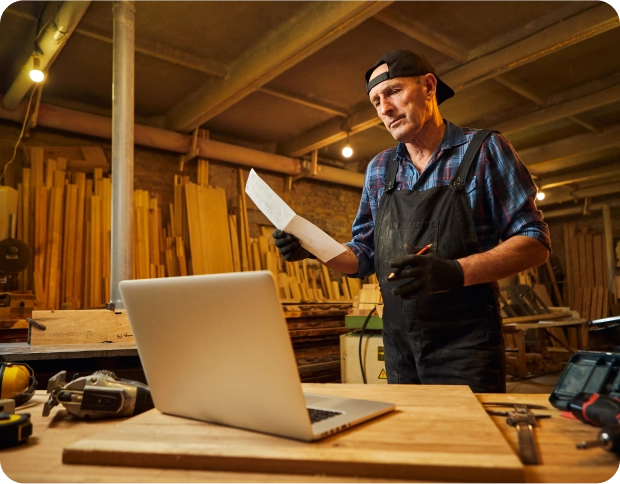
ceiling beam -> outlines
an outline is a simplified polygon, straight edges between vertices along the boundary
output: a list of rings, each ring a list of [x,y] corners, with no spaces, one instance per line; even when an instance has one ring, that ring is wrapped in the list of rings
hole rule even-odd
[[[495,124],[493,128],[508,136],[511,134],[527,128],[531,128],[557,120],[620,101],[620,83],[601,91],[578,98],[570,100],[532,112],[522,116]]]
[[[610,195],[620,193],[620,182],[616,182],[597,186],[579,189],[567,192],[556,193],[550,194],[540,201],[537,201],[537,206],[553,205],[553,204],[569,202],[578,199],[582,199]]]
[[[535,22],[525,28],[512,32],[509,36],[503,35],[497,40],[488,42],[482,47],[473,50],[483,56],[439,75],[442,79],[456,91],[461,90],[484,80],[507,72],[516,67],[535,60],[568,46],[604,32],[619,25],[618,17],[613,8],[606,4],[600,3],[593,7],[563,20],[561,16],[574,13],[573,9],[581,10],[584,6],[571,4],[560,12],[557,17],[545,18],[545,22],[555,21],[556,23],[541,31],[537,31],[533,34],[534,27],[541,28],[541,24]],[[343,122],[331,120],[316,127],[289,141],[278,146],[278,152],[290,156],[297,156],[328,145],[346,137],[347,133],[342,127]],[[367,118],[365,125],[371,127],[381,123],[375,113],[376,123]],[[421,41],[425,37],[412,31],[411,36]],[[498,49],[506,40],[513,40],[512,44]],[[357,116],[370,113],[369,108],[364,108]],[[384,14],[383,19],[390,17]],[[547,103],[540,100],[543,106]],[[436,47],[441,45],[436,41]]]
[[[404,17],[395,12],[388,10],[384,10],[375,15],[375,19],[436,50],[453,59],[463,62],[469,59],[469,52],[456,42],[443,35],[436,29],[432,29],[421,22],[417,22],[409,17]]]
[[[496,77],[494,80],[524,97],[532,101],[539,106],[544,107],[550,105],[549,100],[547,100],[533,92],[529,86],[511,74],[507,73]],[[573,122],[580,125],[593,132],[600,132],[600,129],[582,118],[575,115],[570,115],[566,117]]]
[[[348,1],[346,2],[312,2],[287,22],[258,41],[229,66],[230,77],[226,80],[211,80],[171,109],[166,116],[166,128],[178,131],[191,131],[222,112],[271,80],[326,45],[332,42],[390,4],[390,1]]]
[[[228,69],[224,64],[200,57],[177,48],[152,41],[142,41],[136,38],[135,47],[135,51],[139,53],[165,61],[173,64],[182,66],[220,78],[228,78]],[[112,36],[104,32],[96,30],[92,28],[87,29],[79,28],[74,31],[83,36],[95,39],[112,44],[113,42]]]
[[[180,49],[152,41],[146,42],[136,39],[135,46],[135,51],[145,55],[160,59],[170,63],[178,65],[221,78],[225,78],[229,75],[227,66],[221,63],[207,59],[191,54]],[[113,43],[112,35],[95,29],[91,27],[90,29],[76,28],[74,33],[111,44]],[[38,20],[35,16],[15,10],[7,9],[6,12],[18,17],[34,21]]]
[[[619,26],[620,21],[613,7],[601,2],[595,6],[585,11],[503,48],[441,74],[442,80],[452,87],[455,91],[459,91],[526,64]]]
[[[537,186],[542,190],[549,189],[561,186],[578,184],[595,180],[620,177],[620,163],[613,163],[588,170],[582,170],[562,175],[543,177],[536,180]]]
[[[369,106],[352,115],[344,120],[340,118],[333,118],[313,128],[299,136],[287,142],[279,144],[276,151],[281,154],[288,153],[286,156],[300,156],[319,148],[329,145],[345,138],[350,135],[363,131],[377,125],[381,124],[381,120],[377,117],[376,108]]]
[[[474,47],[469,53],[469,59],[476,59],[506,47],[528,37],[544,30],[559,22],[563,21],[592,7],[595,2],[567,2],[564,6],[556,7],[544,14],[539,16],[515,29],[510,30],[494,37]]]
[[[258,91],[305,106],[319,110],[342,117],[347,117],[347,111],[330,106],[326,104],[314,101],[298,96],[267,88],[261,87]]]
[[[609,127],[600,133],[589,133],[566,138],[543,145],[527,149],[519,150],[519,156],[533,174],[539,176],[545,173],[571,168],[577,166],[583,162],[583,158],[597,152],[620,146],[620,124]]]
[[[71,1],[58,4],[49,2],[45,7],[42,16],[41,30],[37,33],[38,23],[33,24],[14,57],[16,64],[12,67],[5,70],[15,72],[14,78],[2,99],[2,106],[8,109],[15,109],[33,85],[29,74],[33,67],[35,53],[39,58],[41,71],[47,72],[63,49],[90,5],[90,1]]]

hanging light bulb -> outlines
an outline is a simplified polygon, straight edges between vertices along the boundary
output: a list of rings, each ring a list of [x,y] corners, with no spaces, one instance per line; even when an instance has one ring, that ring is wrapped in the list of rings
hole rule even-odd
[[[352,156],[353,152],[353,150],[351,146],[350,145],[348,135],[347,138],[347,142],[345,146],[342,150],[342,154],[345,158],[349,158]]]
[[[41,70],[40,61],[40,57],[36,55],[34,56],[33,57],[33,67],[29,74],[32,81],[38,83],[43,81],[45,76],[44,75],[44,74]]]
[[[538,200],[542,200],[545,199],[545,193],[543,191],[539,191],[536,196],[536,197]]]

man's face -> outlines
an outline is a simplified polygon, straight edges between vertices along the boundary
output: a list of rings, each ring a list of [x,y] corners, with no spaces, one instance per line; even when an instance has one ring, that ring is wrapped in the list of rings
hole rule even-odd
[[[382,82],[374,87],[369,94],[370,101],[376,109],[378,115],[395,140],[406,143],[412,141],[430,117],[433,99],[435,94],[436,81],[432,73],[415,77],[399,77]],[[369,79],[371,79],[388,70],[387,64],[382,64],[374,70]]]

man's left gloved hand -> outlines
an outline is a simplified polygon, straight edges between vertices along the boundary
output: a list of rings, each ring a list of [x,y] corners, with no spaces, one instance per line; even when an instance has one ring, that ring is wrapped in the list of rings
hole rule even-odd
[[[392,289],[392,294],[405,299],[412,299],[420,296],[449,290],[462,287],[464,283],[464,277],[461,265],[455,260],[448,260],[434,253],[426,255],[416,255],[419,249],[405,243],[405,249],[409,255],[391,260],[389,265],[395,270],[388,278],[388,282],[397,281],[407,279],[413,279],[408,282]]]

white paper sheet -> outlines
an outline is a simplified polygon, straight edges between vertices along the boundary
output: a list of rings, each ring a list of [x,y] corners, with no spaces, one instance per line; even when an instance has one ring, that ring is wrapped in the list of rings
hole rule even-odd
[[[261,211],[271,222],[277,228],[298,237],[302,246],[317,257],[320,261],[326,262],[344,252],[345,248],[319,228],[307,220],[297,215],[252,169],[247,180],[245,191]]]

